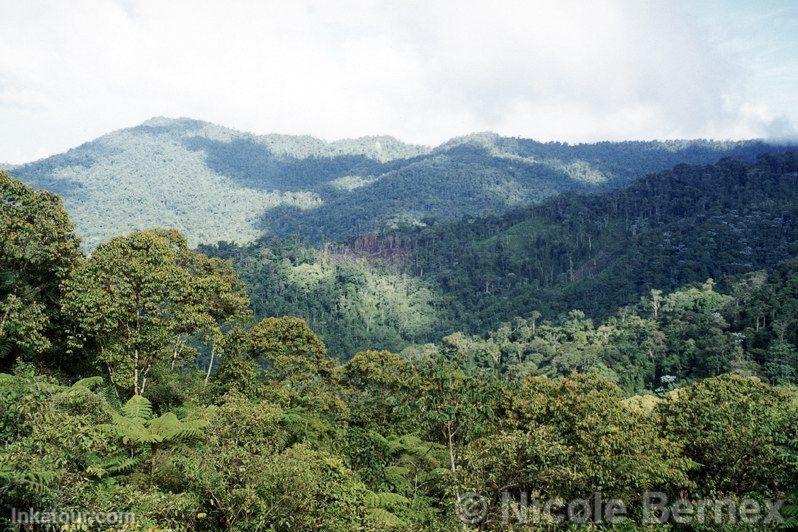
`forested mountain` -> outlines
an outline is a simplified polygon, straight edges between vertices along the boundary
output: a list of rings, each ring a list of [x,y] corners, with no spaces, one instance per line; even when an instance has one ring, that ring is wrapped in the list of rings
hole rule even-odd
[[[0,528],[29,530],[66,521],[69,529],[179,530],[430,531],[527,529],[571,530],[578,528],[648,529],[661,506],[651,504],[650,494],[693,518],[684,528],[720,530],[796,528],[798,511],[798,393],[796,389],[798,264],[787,261],[770,272],[741,277],[728,294],[717,291],[711,281],[665,294],[657,293],[599,324],[574,311],[553,322],[532,313],[501,326],[485,337],[455,333],[434,344],[408,347],[403,353],[366,349],[344,362],[328,355],[327,346],[300,317],[253,317],[244,287],[228,262],[190,250],[186,238],[174,229],[154,229],[115,237],[84,256],[60,198],[0,174]],[[698,179],[701,172],[744,184],[747,176],[763,180],[762,190],[774,192],[774,181],[794,188],[795,156],[766,158],[753,166],[731,163],[672,172]],[[593,500],[623,503],[622,522],[587,513]],[[359,271],[309,265],[296,272],[310,279]],[[561,522],[566,499],[585,510]],[[555,511],[532,513],[532,504]],[[529,514],[515,511],[529,502]]]
[[[412,161],[364,186],[328,199],[318,207],[299,213],[292,207],[283,207],[268,211],[264,217],[264,228],[274,234],[285,236],[299,235],[313,242],[347,239],[371,231],[402,227],[424,226],[432,222],[456,219],[468,215],[500,214],[521,206],[536,203],[565,191],[594,191],[621,187],[648,173],[668,169],[679,163],[708,164],[728,155],[751,161],[757,154],[777,149],[759,142],[674,141],[662,142],[633,142],[585,144],[542,143],[526,139],[506,138],[490,133],[481,133],[451,140],[432,151],[429,155]]]
[[[798,168],[794,152],[776,156],[764,155],[755,164],[727,159],[710,166],[679,165],[670,171],[652,174],[624,189],[594,194],[569,193],[505,215],[411,228],[354,239],[347,245],[312,249],[301,243],[267,239],[243,248],[228,244],[201,248],[208,254],[230,258],[246,283],[257,315],[298,315],[308,320],[337,355],[346,357],[364,346],[397,349],[411,343],[431,341],[459,329],[479,334],[517,316],[528,317],[534,310],[551,319],[576,308],[599,320],[655,290],[669,291],[714,277],[725,290],[729,281],[749,272],[771,268],[783,260],[798,255]]]
[[[259,236],[258,221],[265,211],[281,205],[292,205],[301,211],[322,204],[318,189],[326,183],[351,174],[378,174],[392,159],[412,157],[427,151],[423,148],[406,145],[390,137],[369,137],[328,143],[308,136],[269,135],[254,136],[196,120],[155,118],[135,127],[113,132],[59,155],[12,169],[14,177],[61,195],[87,248],[131,230],[155,227],[174,227],[186,233],[192,243],[226,240],[246,242]]]
[[[632,142],[571,145],[501,137],[487,132],[454,139],[434,149],[408,145],[388,136],[326,142],[309,136],[251,135],[196,120],[155,118],[135,127],[113,132],[61,154],[11,169],[14,177],[62,195],[87,250],[120,233],[151,227],[175,227],[186,234],[191,244],[227,241],[246,243],[264,234],[283,236],[299,235],[314,242],[345,239],[365,232],[491,212],[500,213],[570,190],[598,190],[626,185],[635,178],[682,163],[707,164],[728,155],[748,159],[774,148],[760,142],[721,142],[699,141]]]
[[[712,277],[718,279],[776,265],[779,261],[798,254],[798,159],[793,151],[780,156],[763,155],[753,164],[727,159],[710,166],[679,165],[672,170],[646,176],[625,189],[594,195],[567,194],[530,208],[518,210],[501,217],[474,219],[406,233],[413,251],[409,270],[414,273],[435,279],[457,326],[477,329],[535,308],[548,316],[576,308],[601,317],[621,305],[632,303],[652,289],[668,290]]]

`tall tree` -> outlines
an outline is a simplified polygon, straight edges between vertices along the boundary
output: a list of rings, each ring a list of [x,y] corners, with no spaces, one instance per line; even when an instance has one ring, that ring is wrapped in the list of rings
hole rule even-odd
[[[58,303],[62,295],[60,284],[80,262],[82,257],[74,228],[59,197],[46,191],[36,190],[12,178],[5,172],[0,172],[0,282],[0,367],[7,366],[18,356],[36,357],[37,361],[49,365],[58,365],[59,361],[54,355],[42,360],[42,354],[57,352],[61,342],[61,319]]]
[[[227,262],[191,252],[184,237],[175,230],[151,230],[120,237],[98,247],[88,261],[74,272],[65,284],[64,312],[73,317],[77,327],[72,339],[74,345],[93,344],[98,351],[98,359],[117,387],[140,395],[144,394],[154,373],[171,371],[197,353],[193,346],[210,350],[210,359],[206,371],[210,375],[225,323],[246,313],[248,302],[243,288]]]

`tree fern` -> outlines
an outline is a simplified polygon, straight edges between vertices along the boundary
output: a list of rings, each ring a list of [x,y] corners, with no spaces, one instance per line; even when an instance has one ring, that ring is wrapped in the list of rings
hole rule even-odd
[[[72,388],[82,387],[90,390],[103,383],[103,378],[99,376],[94,376],[81,379],[76,382],[72,385]]]
[[[56,478],[56,474],[51,471],[38,471],[32,470],[20,471],[16,469],[9,464],[0,464],[0,493],[17,486],[21,486],[38,495],[46,493]]]
[[[150,401],[144,397],[139,395],[135,395],[127,401],[123,407],[123,415],[127,418],[141,420],[149,419],[152,415],[152,407]]]
[[[410,504],[410,500],[400,494],[389,492],[370,492],[363,498],[367,508],[381,508],[390,510],[394,510]]]
[[[364,498],[368,519],[371,525],[378,529],[407,528],[407,523],[395,514],[396,512],[408,509],[410,505],[410,501],[405,497],[396,493],[386,492],[373,492],[369,491]]]
[[[133,468],[141,461],[139,456],[116,455],[108,458],[102,459],[96,457],[92,457],[86,469],[89,474],[98,478],[116,474],[129,472]]]
[[[105,426],[123,440],[123,444],[130,446],[134,453],[135,463],[122,461],[114,462],[116,457],[109,458],[109,467],[115,464],[119,467],[133,467],[149,449],[150,456],[150,477],[154,475],[157,454],[161,446],[175,443],[183,439],[195,438],[201,436],[208,422],[204,420],[180,420],[175,414],[170,412],[154,418],[152,416],[152,406],[149,400],[141,396],[136,395],[126,402],[122,409],[122,414],[114,414],[112,422]],[[98,464],[98,471],[104,471],[102,466]]]
[[[407,523],[392,513],[381,508],[367,508],[366,511],[368,523],[376,530],[403,529],[407,528]]]

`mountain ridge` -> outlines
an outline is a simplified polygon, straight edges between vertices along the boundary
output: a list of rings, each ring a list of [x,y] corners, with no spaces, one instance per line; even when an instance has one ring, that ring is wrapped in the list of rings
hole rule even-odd
[[[747,159],[777,149],[760,141],[651,141],[585,144],[545,143],[484,132],[455,138],[435,147],[408,144],[388,135],[326,141],[307,135],[257,135],[194,119],[154,117],[136,126],[113,131],[60,154],[10,168],[13,177],[62,195],[87,250],[118,234],[154,227],[174,227],[186,233],[192,245],[225,241],[246,243],[265,235],[287,236],[296,234],[311,241],[344,240],[362,233],[408,225],[423,225],[427,219],[450,219],[487,212],[503,212],[571,190],[596,190],[621,187],[648,172],[667,169],[679,162],[708,163],[729,155]]]
[[[227,244],[199,247],[205,253],[231,260],[249,290],[253,308],[258,316],[295,315],[308,320],[337,354],[350,354],[368,346],[397,350],[410,343],[429,343],[455,331],[480,334],[516,317],[527,317],[536,312],[549,320],[573,309],[600,320],[655,290],[672,291],[712,278],[728,289],[730,280],[798,256],[798,161],[794,150],[780,155],[762,154],[754,164],[726,158],[713,165],[682,165],[638,179],[627,188],[588,194],[572,192],[501,215],[439,223],[426,227],[407,227],[380,235],[365,235],[344,244],[316,249],[300,242],[266,238],[244,247]]]

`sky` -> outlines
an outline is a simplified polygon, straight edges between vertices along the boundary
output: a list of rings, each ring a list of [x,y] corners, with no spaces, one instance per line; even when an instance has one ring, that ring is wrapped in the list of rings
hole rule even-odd
[[[686,138],[779,138],[795,136],[798,119],[798,1],[543,1],[396,0],[276,1],[88,0],[38,1],[0,0],[0,162],[21,163],[58,153],[116,129],[136,125],[153,116],[192,117],[255,133],[309,134],[328,139],[387,133],[408,142],[435,145],[460,134],[490,130],[503,135],[572,142],[604,140]]]

